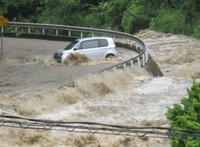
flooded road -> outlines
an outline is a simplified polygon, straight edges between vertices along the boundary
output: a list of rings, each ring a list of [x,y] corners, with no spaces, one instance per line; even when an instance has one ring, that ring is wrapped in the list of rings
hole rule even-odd
[[[57,88],[63,85],[66,85],[70,83],[76,78],[89,73],[94,73],[101,70],[126,60],[137,55],[137,54],[131,51],[121,48],[117,49],[120,55],[118,59],[115,59],[111,61],[103,60],[98,61],[94,61],[81,65],[72,66],[68,66],[63,64],[56,63],[53,58],[53,54],[59,49],[64,47],[70,43],[68,42],[51,41],[32,39],[22,39],[8,38],[4,38],[4,58],[2,62],[0,62],[0,95],[15,95],[24,94],[32,92],[44,91],[51,88]]]
[[[58,42],[35,40],[5,38],[5,58],[3,62],[0,62],[0,105],[3,113],[9,115],[13,114],[22,116],[45,119],[68,121],[88,121],[112,124],[136,126],[151,126],[168,127],[168,122],[165,116],[168,107],[172,107],[175,103],[179,103],[183,97],[188,95],[186,89],[190,87],[192,83],[191,75],[193,75],[200,79],[199,62],[200,57],[199,50],[199,40],[181,35],[164,34],[148,30],[144,30],[137,34],[148,46],[150,54],[159,65],[165,76],[156,78],[149,76],[145,69],[134,67],[133,69],[119,70],[115,70],[111,72],[105,72],[101,74],[90,74],[90,72],[96,71],[107,66],[123,61],[124,58],[129,58],[130,53],[123,49],[119,49],[122,55],[118,60],[92,62],[85,65],[73,66],[68,66],[56,63],[52,58],[52,54],[58,49],[66,45],[65,42]],[[155,147],[170,146],[168,139],[158,138],[150,138],[143,140],[138,137],[119,136],[111,135],[86,134],[52,131],[30,130],[6,128],[0,127],[0,141],[5,146],[101,146],[105,147],[109,146],[114,147],[119,146],[130,147],[128,146],[142,147]],[[60,89],[56,87],[64,85],[73,80],[75,83],[75,87],[64,87]],[[23,46],[18,47],[19,43]],[[4,106],[12,106],[10,107],[2,107]]]

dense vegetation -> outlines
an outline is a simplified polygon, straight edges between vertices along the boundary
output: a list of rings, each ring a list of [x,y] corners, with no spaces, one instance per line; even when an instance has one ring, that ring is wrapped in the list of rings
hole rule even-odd
[[[175,104],[173,108],[169,108],[167,114],[167,118],[169,119],[170,125],[172,128],[188,130],[192,130],[189,136],[186,136],[185,132],[179,133],[175,136],[179,135],[179,138],[171,140],[171,145],[175,147],[199,147],[200,145],[200,134],[199,136],[200,128],[200,83],[194,80],[193,83],[192,87],[189,89],[188,90],[188,97],[184,97],[182,100],[181,104]],[[195,135],[195,131],[198,131],[198,137],[196,136]]]
[[[11,21],[35,22],[42,23],[64,24],[71,25],[85,26],[92,27],[105,28],[128,32],[129,33],[134,33],[142,29],[150,28],[155,30],[164,32],[169,33],[181,33],[189,35],[192,35],[196,37],[200,37],[200,1],[198,0],[131,0],[55,0],[57,1],[49,0],[0,0],[0,13],[7,17]]]

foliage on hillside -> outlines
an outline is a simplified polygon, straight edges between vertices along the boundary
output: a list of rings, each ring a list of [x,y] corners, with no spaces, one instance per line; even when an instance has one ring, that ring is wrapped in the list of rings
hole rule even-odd
[[[187,90],[188,94],[188,97],[184,97],[181,102],[181,104],[175,104],[173,108],[169,108],[167,114],[166,114],[172,128],[188,130],[199,131],[200,129],[200,83],[194,80],[191,88]],[[178,146],[182,146],[195,147],[200,146],[200,137],[194,136],[194,133],[191,132],[191,135],[188,137],[186,137],[184,133],[180,134],[178,135],[180,135],[179,139],[172,139],[171,141],[171,145],[175,147]]]
[[[155,30],[164,32],[169,33],[181,33],[189,35],[192,35],[196,37],[200,37],[200,0],[178,0],[180,1],[172,0],[105,0],[56,0],[58,1],[46,0],[0,0],[0,13],[4,15],[11,21],[20,21],[33,22],[46,23],[61,24],[105,28],[128,32],[129,33],[134,33],[142,29],[150,28]]]

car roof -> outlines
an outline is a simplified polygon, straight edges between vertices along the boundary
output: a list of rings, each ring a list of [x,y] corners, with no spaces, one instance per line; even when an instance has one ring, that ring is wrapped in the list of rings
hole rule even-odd
[[[80,41],[89,40],[99,39],[103,39],[112,40],[110,39],[114,40],[110,37],[85,37],[87,38],[82,38],[76,39],[76,41]]]

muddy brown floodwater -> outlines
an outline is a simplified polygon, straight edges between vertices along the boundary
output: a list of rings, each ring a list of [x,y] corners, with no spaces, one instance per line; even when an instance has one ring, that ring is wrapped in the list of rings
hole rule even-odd
[[[4,60],[0,62],[0,106],[2,114],[11,115],[17,115],[35,118],[68,121],[86,121],[121,125],[138,126],[169,126],[165,115],[167,107],[171,107],[176,103],[180,103],[183,96],[186,96],[186,88],[190,87],[192,83],[191,76],[200,77],[199,63],[200,55],[200,41],[196,39],[180,35],[164,34],[148,30],[144,30],[136,35],[144,41],[149,48],[149,52],[160,67],[165,76],[154,78],[150,76],[143,68],[139,69],[135,67],[132,69],[120,70],[116,70],[99,74],[91,74],[91,73],[120,62],[127,58],[137,55],[121,48],[118,49],[121,55],[119,59],[109,60],[93,61],[89,63],[75,66],[67,66],[62,64],[58,64],[52,59],[52,55],[58,48],[62,48],[67,44],[63,42],[48,41],[33,39],[24,39],[4,38],[4,47],[5,49]],[[66,132],[17,129],[0,127],[0,140],[2,146],[92,146],[115,147],[119,146],[152,147],[157,147],[170,146],[168,139],[158,138],[150,138],[143,140],[137,137],[132,137],[124,136],[72,133]],[[75,87],[66,87],[65,85],[73,81],[75,82]]]

